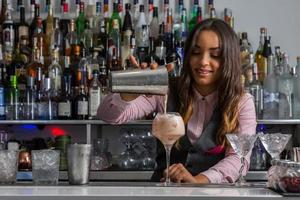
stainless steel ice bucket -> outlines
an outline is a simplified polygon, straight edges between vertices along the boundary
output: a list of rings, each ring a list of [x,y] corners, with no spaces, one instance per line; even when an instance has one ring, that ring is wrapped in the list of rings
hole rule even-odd
[[[109,86],[111,92],[128,93],[149,94],[153,94],[164,95],[168,93],[168,74],[167,70],[165,66],[160,66],[156,70],[146,69],[136,69],[117,71],[112,71],[109,75]]]
[[[89,172],[90,168],[91,152],[92,146],[89,144],[72,144],[70,145],[69,145],[67,150],[68,164],[68,177],[69,183],[73,185],[77,185],[88,184],[89,182]]]

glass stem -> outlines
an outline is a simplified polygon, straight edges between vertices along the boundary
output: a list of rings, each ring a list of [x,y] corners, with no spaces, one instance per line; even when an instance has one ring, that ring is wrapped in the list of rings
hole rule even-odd
[[[165,145],[166,157],[166,170],[167,168],[166,175],[166,184],[170,184],[171,182],[169,174],[170,158],[171,150],[172,146],[168,145],[166,147]]]
[[[239,183],[243,183],[244,182],[243,175],[243,173],[242,175],[245,166],[245,162],[243,161],[245,161],[245,157],[241,157],[240,161],[241,159],[241,167],[239,171],[239,176],[237,182]]]

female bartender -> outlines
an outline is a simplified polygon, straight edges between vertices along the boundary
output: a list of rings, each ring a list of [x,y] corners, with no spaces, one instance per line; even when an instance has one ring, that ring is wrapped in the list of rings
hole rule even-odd
[[[203,183],[215,183],[236,182],[241,166],[239,157],[226,141],[225,135],[229,133],[244,134],[255,134],[256,124],[255,108],[252,96],[246,93],[241,82],[241,64],[238,38],[234,31],[224,21],[217,19],[207,19],[198,24],[190,34],[186,42],[185,51],[185,58],[180,78],[170,85],[168,105],[168,111],[174,111],[179,112],[184,120],[186,128],[186,133],[178,142],[176,148],[172,148],[171,159],[171,165],[169,171],[171,181],[176,182]],[[153,112],[163,112],[164,98],[156,95],[151,96],[131,94],[116,94],[108,94],[98,109],[99,118],[109,123],[122,123],[132,120],[139,119]],[[157,181],[163,179],[165,167],[165,155],[161,144],[158,145],[157,168],[152,178]],[[250,155],[248,154],[243,174],[247,173],[249,166]]]

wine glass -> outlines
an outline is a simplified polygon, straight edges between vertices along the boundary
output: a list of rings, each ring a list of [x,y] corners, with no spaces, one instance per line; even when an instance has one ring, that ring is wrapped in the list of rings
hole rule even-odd
[[[239,176],[237,182],[236,180],[236,185],[244,185],[246,184],[242,173],[245,166],[245,156],[251,151],[258,136],[259,135],[251,135],[236,133],[232,133],[230,134],[226,134],[226,137],[231,145],[231,146],[235,152],[240,157],[241,165],[242,165],[239,171]]]
[[[152,133],[155,137],[161,141],[164,146],[166,153],[166,163],[167,171],[166,178],[164,184],[165,185],[170,185],[171,181],[169,175],[170,155],[172,147],[177,140],[185,134],[185,128],[183,120],[179,113],[173,112],[169,112],[164,114],[158,113],[156,116],[153,121],[152,128]]]
[[[284,149],[286,145],[291,137],[291,134],[274,133],[264,134],[262,133],[258,135],[263,145],[267,152],[271,155],[272,159],[280,159],[280,154]]]

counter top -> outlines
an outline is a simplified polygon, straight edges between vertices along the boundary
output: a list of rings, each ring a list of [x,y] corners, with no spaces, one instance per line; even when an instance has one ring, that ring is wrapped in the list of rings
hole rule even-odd
[[[124,182],[98,182],[83,186],[72,186],[67,183],[61,183],[56,186],[36,186],[31,183],[19,183],[15,185],[9,185],[0,186],[0,200],[18,199],[22,198],[22,200],[36,199],[49,200],[47,199],[64,200],[68,200],[70,199],[75,200],[80,199],[91,200],[95,199],[100,200],[130,200],[141,199],[145,200],[156,199],[178,199],[182,200],[189,199],[206,199],[211,200],[216,199],[231,199],[229,200],[247,198],[247,200],[254,199],[269,199],[274,198],[279,199],[286,198],[268,189],[256,186],[254,187],[236,187],[228,185],[194,185],[186,184],[167,186],[169,187],[161,186],[157,186],[157,183]],[[287,199],[295,199],[291,197]]]

